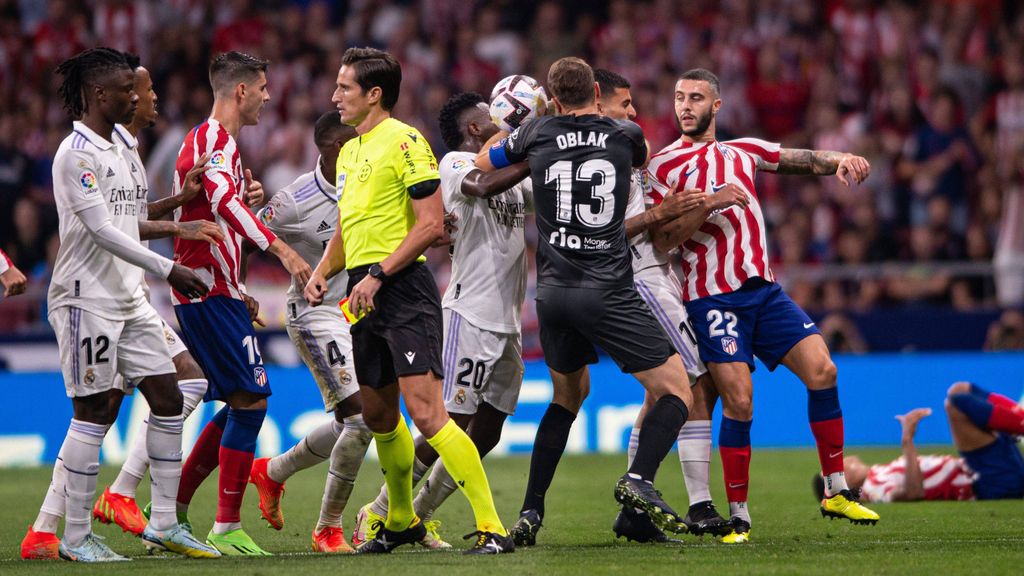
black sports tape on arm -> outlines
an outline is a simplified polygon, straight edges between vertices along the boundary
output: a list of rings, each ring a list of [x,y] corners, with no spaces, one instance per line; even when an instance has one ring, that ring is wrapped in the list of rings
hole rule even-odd
[[[416,199],[420,199],[428,197],[436,191],[440,183],[440,179],[433,179],[418,183],[408,187],[407,191],[411,198]]]

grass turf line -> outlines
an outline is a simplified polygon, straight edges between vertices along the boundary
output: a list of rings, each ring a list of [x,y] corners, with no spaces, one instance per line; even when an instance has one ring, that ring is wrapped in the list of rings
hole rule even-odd
[[[284,503],[286,526],[278,533],[259,518],[255,490],[248,489],[243,510],[243,524],[257,543],[278,556],[272,558],[189,561],[168,555],[146,556],[140,541],[115,527],[94,523],[94,528],[114,550],[133,557],[137,562],[100,565],[21,561],[17,551],[28,524],[32,523],[49,480],[49,468],[0,470],[0,495],[5,521],[0,527],[0,574],[45,574],[148,575],[275,574],[322,576],[325,570],[351,569],[364,576],[414,569],[421,574],[479,575],[483,569],[522,574],[636,574],[663,574],[710,570],[717,573],[818,574],[828,571],[881,574],[971,573],[1018,574],[1024,537],[1024,501],[951,502],[875,505],[883,519],[874,527],[822,519],[810,491],[810,478],[818,463],[814,450],[756,450],[752,464],[751,511],[753,521],[752,544],[730,547],[707,537],[684,536],[682,545],[638,545],[615,539],[609,527],[617,511],[611,491],[624,466],[625,456],[567,456],[563,460],[547,500],[548,512],[536,546],[497,558],[466,558],[457,553],[433,552],[405,547],[387,557],[337,557],[310,553],[310,533],[317,519],[326,465],[302,472],[289,480]],[[499,510],[508,527],[517,516],[529,465],[526,457],[486,458],[485,463]],[[442,535],[460,551],[469,545],[460,538],[474,529],[468,503],[456,494],[434,516],[443,522]],[[346,536],[350,537],[357,510],[375,495],[382,479],[375,464],[366,462],[345,514]],[[679,466],[673,454],[663,463],[658,483],[668,502],[683,514],[687,503]],[[216,477],[212,476],[197,494],[190,514],[198,535],[204,536],[212,524],[215,505]],[[899,454],[895,449],[849,450],[871,461],[886,461]],[[716,503],[724,513],[727,507],[721,487],[721,470],[713,463],[712,486]],[[104,466],[99,479],[99,490],[114,480],[116,469]],[[148,499],[148,479],[140,489],[140,505]]]

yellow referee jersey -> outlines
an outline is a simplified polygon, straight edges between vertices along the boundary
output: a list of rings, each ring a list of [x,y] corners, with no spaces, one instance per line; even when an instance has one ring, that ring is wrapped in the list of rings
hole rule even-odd
[[[440,179],[435,157],[426,139],[414,128],[393,118],[387,118],[367,133],[348,141],[341,149],[337,163],[339,205],[339,219],[348,269],[379,262],[395,251],[416,221],[408,188],[425,181]],[[417,261],[426,260],[421,254]]]

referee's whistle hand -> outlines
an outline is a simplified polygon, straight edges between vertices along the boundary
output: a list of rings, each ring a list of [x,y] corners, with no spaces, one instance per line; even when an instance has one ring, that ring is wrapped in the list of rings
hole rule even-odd
[[[322,303],[326,292],[327,283],[323,275],[313,271],[312,276],[306,284],[304,290],[304,296],[310,306],[317,306]]]

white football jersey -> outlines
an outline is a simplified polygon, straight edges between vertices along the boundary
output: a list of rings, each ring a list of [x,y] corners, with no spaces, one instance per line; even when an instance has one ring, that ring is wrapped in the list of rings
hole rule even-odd
[[[54,194],[59,220],[60,245],[48,294],[49,307],[74,306],[111,320],[129,319],[149,309],[143,291],[143,270],[100,248],[91,238],[88,231],[76,214],[85,209],[100,205],[107,207],[112,224],[138,243],[138,194],[129,163],[120,145],[97,134],[77,120],[72,133],[63,140],[55,156],[52,170]]]
[[[271,200],[257,215],[264,225],[291,247],[313,268],[317,266],[329,241],[338,225],[338,197],[335,186],[328,182],[323,176],[318,158],[316,169],[300,176],[288,186],[275,194]],[[309,314],[329,313],[344,318],[338,306],[340,300],[344,298],[348,280],[347,274],[343,271],[329,280],[327,294],[319,307],[310,307],[303,296],[304,288],[293,279],[288,291],[286,324],[293,324]]]
[[[462,194],[461,185],[466,175],[475,170],[475,154],[466,152],[450,152],[444,156],[439,166],[441,185],[445,210],[458,215],[457,230],[453,238],[451,277],[441,307],[454,310],[481,329],[502,333],[519,333],[521,329],[521,309],[525,296],[527,265],[525,251],[524,221],[528,206],[532,211],[532,186],[528,178],[505,192],[489,198],[478,198]]]
[[[650,267],[662,265],[668,263],[668,255],[661,253],[654,248],[649,232],[645,230],[639,234],[629,239],[634,274],[635,273]],[[631,183],[625,216],[626,219],[643,214],[649,204],[648,197],[649,186],[646,171],[642,169],[633,169]]]

